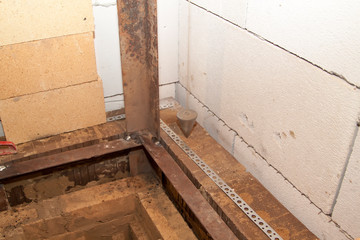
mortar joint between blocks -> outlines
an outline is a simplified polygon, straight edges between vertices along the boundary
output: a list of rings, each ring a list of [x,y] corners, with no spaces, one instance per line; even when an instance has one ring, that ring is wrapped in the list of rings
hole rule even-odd
[[[227,22],[232,25],[237,27],[247,32],[255,37],[272,45],[306,62],[330,75],[337,77],[337,78],[342,80],[348,84],[353,87],[355,87],[356,90],[360,90],[360,86],[357,85],[349,81],[347,78],[340,74],[333,71],[328,70],[315,63],[314,63],[307,59],[298,55],[295,53],[271,41],[252,31],[245,27],[243,27],[219,15],[189,0],[185,0],[195,6]]]

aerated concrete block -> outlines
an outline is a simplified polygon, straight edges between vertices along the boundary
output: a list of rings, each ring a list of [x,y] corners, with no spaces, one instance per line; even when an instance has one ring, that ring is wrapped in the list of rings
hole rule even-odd
[[[358,43],[360,42],[360,31],[357,30],[360,23],[359,13],[360,9],[360,2],[356,0],[349,0],[345,2],[339,1],[330,1],[332,2],[306,0],[302,1],[293,1],[267,0],[265,1],[248,1],[246,24],[246,28],[275,44],[325,69],[330,72],[335,72],[343,76],[350,82],[360,86],[360,68],[358,67],[360,62],[360,47]]]
[[[360,131],[358,131],[355,142],[349,162],[347,166],[344,178],[341,186],[339,195],[337,199],[333,214],[333,219],[345,230],[351,235],[356,238],[360,238]]]
[[[360,91],[341,79],[326,72],[299,58],[196,6],[190,4],[190,18],[184,6],[184,14],[180,13],[180,22],[190,20],[190,30],[187,24],[180,25],[180,32],[189,31],[189,35],[179,35],[181,43],[189,40],[189,44],[181,44],[179,51],[186,54],[180,54],[179,64],[180,82],[198,99],[257,150],[269,163],[273,165],[297,188],[326,213],[330,213],[354,133],[355,125],[360,109]]]

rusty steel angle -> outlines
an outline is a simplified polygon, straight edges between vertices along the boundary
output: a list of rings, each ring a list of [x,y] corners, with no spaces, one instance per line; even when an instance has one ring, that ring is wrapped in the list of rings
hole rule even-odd
[[[131,133],[146,129],[150,131],[154,136],[159,137],[159,110],[158,106],[159,102],[158,45],[157,28],[157,4],[156,0],[119,0],[117,2],[121,59],[122,75],[125,105],[125,111],[127,115],[126,124],[127,132]]]

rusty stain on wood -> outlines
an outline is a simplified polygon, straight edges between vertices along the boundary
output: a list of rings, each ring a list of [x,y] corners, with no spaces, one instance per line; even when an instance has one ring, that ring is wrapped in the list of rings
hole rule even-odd
[[[158,57],[157,22],[157,7],[156,0],[120,0],[116,3],[118,8],[119,28],[120,45],[122,68],[122,74],[124,93],[127,130],[130,133],[141,130],[148,129],[154,136],[159,137],[159,108]]]

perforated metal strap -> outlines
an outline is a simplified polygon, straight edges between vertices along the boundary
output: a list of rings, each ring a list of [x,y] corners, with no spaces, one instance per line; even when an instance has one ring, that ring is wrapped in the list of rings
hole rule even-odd
[[[233,189],[224,181],[203,161],[183,140],[169,127],[160,119],[160,126],[169,136],[188,156],[196,164],[201,168],[219,188],[223,190],[226,195],[249,217],[249,219],[255,223],[270,239],[275,240],[283,240],[280,235],[276,233],[277,232],[253,210]],[[125,114],[119,115],[107,118],[107,122],[118,120],[125,119]],[[160,105],[160,110],[170,108],[174,106],[174,103],[168,103]]]
[[[107,122],[109,122],[119,120],[125,119],[125,114],[121,114],[119,115],[118,115],[110,117],[107,118]]]
[[[118,115],[110,117],[107,118],[107,122],[115,121],[117,120],[121,120],[126,118],[125,114],[122,114]],[[161,104],[159,105],[159,109],[161,110],[174,107],[174,103],[172,102],[167,102],[169,103]]]
[[[259,216],[239,195],[224,181],[194,152],[174,131],[161,120],[160,121],[160,126],[175,143],[187,154],[190,159],[201,168],[204,173],[208,175],[211,180],[241,209],[249,218],[252,221],[270,238],[268,239],[277,240],[283,240],[270,225]]]

